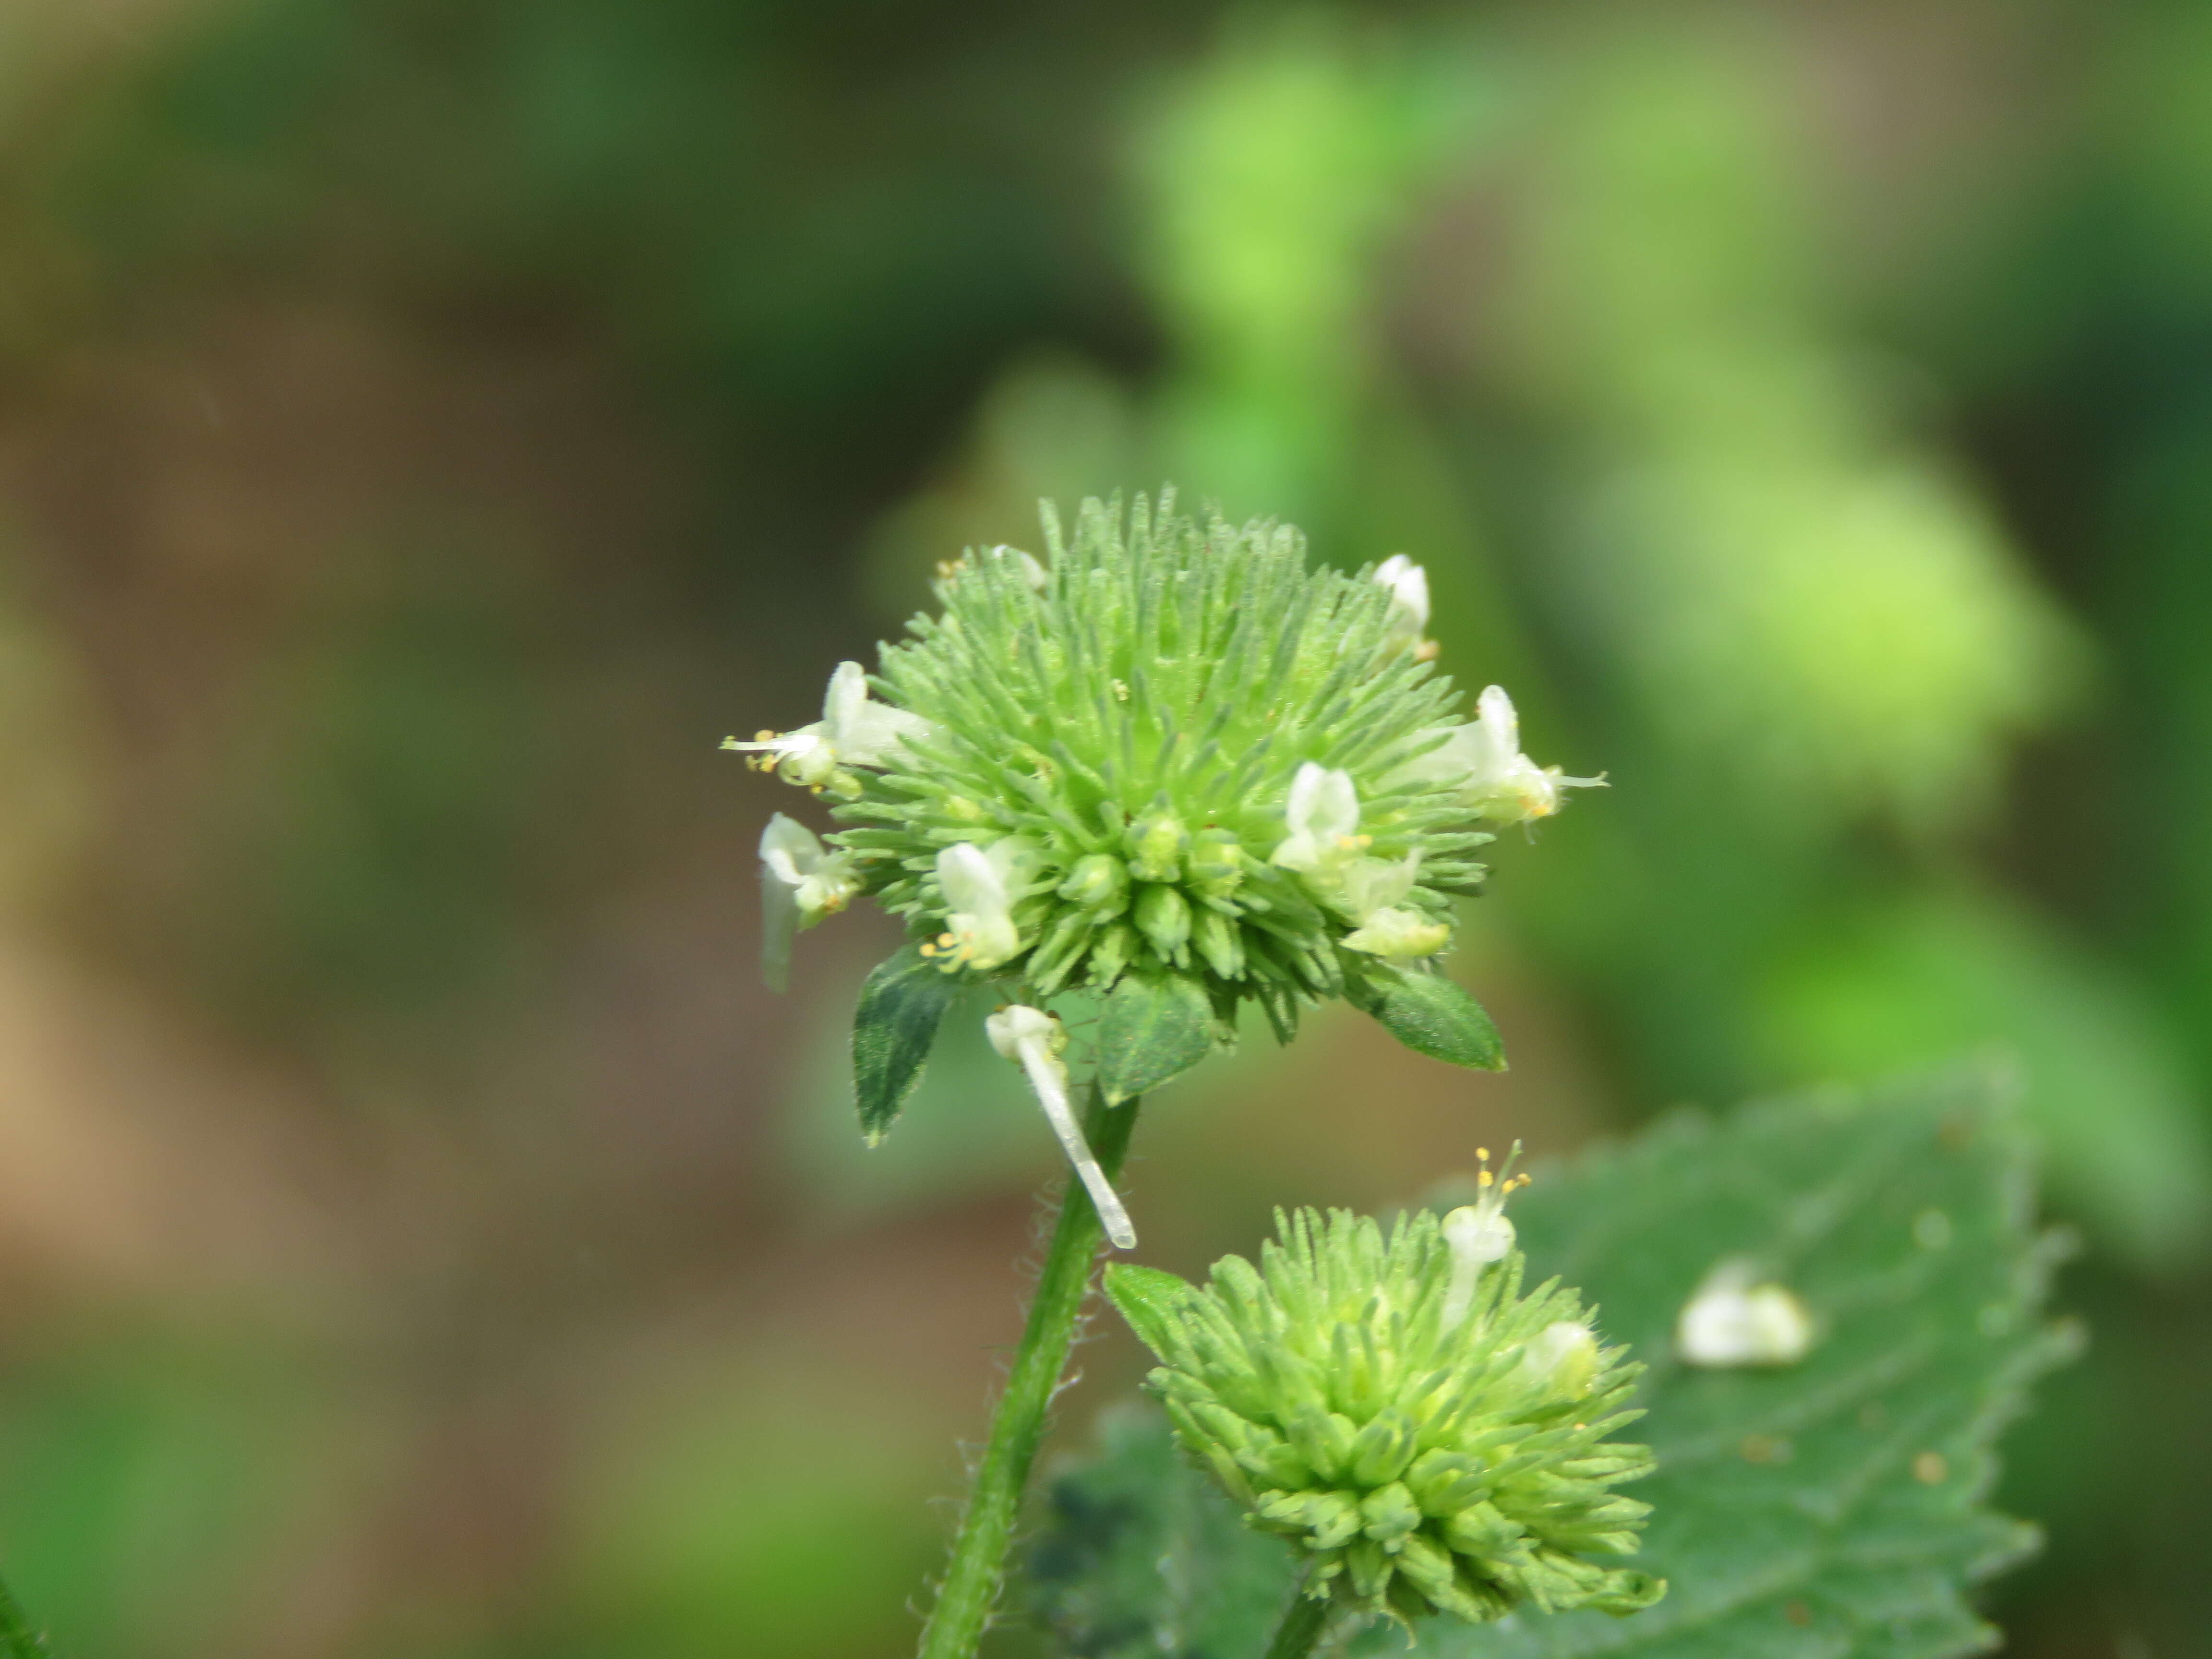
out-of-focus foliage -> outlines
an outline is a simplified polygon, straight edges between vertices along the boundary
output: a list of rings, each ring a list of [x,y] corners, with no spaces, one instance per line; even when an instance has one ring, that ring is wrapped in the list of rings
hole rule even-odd
[[[1164,1092],[1132,1164],[1160,1261],[1187,1270],[1251,1242],[1271,1201],[1382,1205],[1490,1138],[1567,1139],[1678,1102],[1880,1073],[1966,1049],[2010,1053],[2060,1210],[2083,1228],[2093,1352],[2021,1433],[2010,1507],[2048,1522],[2051,1547],[1995,1609],[2023,1654],[2206,1653],[2191,1540],[2212,1455],[2197,1419],[2212,1327],[2212,26],[2180,0],[1928,6],[1129,5],[1087,9],[693,0],[27,0],[0,24],[0,1559],[73,1656],[676,1659],[772,1644],[793,1659],[898,1653],[979,1407],[975,1358],[1012,1334],[1006,1261],[1051,1144],[989,1053],[943,1054],[908,1134],[860,1152],[833,1053],[883,933],[857,915],[814,932],[793,1004],[750,988],[750,850],[775,796],[712,750],[723,732],[811,711],[824,673],[916,608],[937,560],[1031,533],[1036,498],[1155,487],[1298,520],[1346,567],[1406,551],[1428,566],[1450,673],[1512,688],[1533,752],[1610,778],[1467,915],[1460,958],[1516,1058],[1480,1091],[1325,1020],[1287,1067],[1265,1042]],[[1118,1339],[1092,1348],[1071,1426],[1139,1367]]]

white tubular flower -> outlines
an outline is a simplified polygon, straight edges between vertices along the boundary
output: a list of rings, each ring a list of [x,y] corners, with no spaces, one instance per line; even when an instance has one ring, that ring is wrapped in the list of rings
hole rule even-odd
[[[1271,854],[1271,863],[1314,877],[1335,876],[1367,843],[1358,834],[1359,807],[1354,781],[1347,771],[1328,769],[1307,761],[1294,776],[1285,805],[1286,837]]]
[[[1528,822],[1557,813],[1565,788],[1604,787],[1604,778],[1566,777],[1559,768],[1540,768],[1519,750],[1516,713],[1504,689],[1492,684],[1480,694],[1477,720],[1449,729],[1448,738],[1439,748],[1401,768],[1400,777],[1449,782],[1459,787],[1469,809],[1492,822],[1507,824]]]
[[[1522,1149],[1516,1139],[1499,1172],[1492,1175],[1487,1148],[1477,1149],[1481,1168],[1477,1179],[1480,1192],[1474,1204],[1454,1209],[1443,1218],[1440,1229],[1454,1260],[1443,1318],[1447,1329],[1463,1321],[1472,1304],[1476,1282],[1484,1268],[1510,1254],[1516,1245],[1516,1228],[1504,1212],[1506,1199],[1530,1179],[1510,1173]]]
[[[865,671],[860,663],[848,661],[838,665],[829,684],[822,720],[783,735],[763,732],[752,743],[726,738],[722,749],[760,753],[762,767],[780,769],[789,781],[811,787],[838,787],[838,774],[848,766],[878,767],[886,764],[895,746],[905,740],[928,735],[933,729],[930,722],[909,712],[872,700]]]
[[[769,819],[759,842],[763,914],[763,975],[773,989],[785,989],[793,940],[795,933],[842,909],[860,888],[849,854],[830,851],[810,829],[780,812]]]
[[[1374,572],[1372,580],[1389,589],[1394,603],[1388,635],[1390,644],[1425,652],[1424,636],[1431,611],[1425,569],[1402,553],[1385,560]]]
[[[1526,1345],[1519,1370],[1530,1382],[1561,1397],[1579,1398],[1586,1395],[1598,1369],[1599,1354],[1596,1339],[1588,1326],[1578,1321],[1559,1321],[1547,1327]]]
[[[1066,1042],[1064,1030],[1055,1018],[1033,1006],[1013,1004],[986,1018],[986,1031],[995,1050],[1004,1058],[1020,1064],[1076,1175],[1084,1184],[1109,1239],[1119,1249],[1133,1249],[1137,1239],[1125,1206],[1088,1147],[1070,1102],[1066,1066],[1058,1055]]]
[[[946,906],[946,928],[934,944],[922,946],[924,955],[944,957],[948,970],[963,967],[985,970],[1001,965],[1024,948],[1011,909],[1027,887],[1037,860],[1035,849],[1020,838],[1008,836],[985,849],[969,842],[956,843],[939,851],[935,866]]]
[[[1758,1283],[1753,1265],[1738,1258],[1717,1262],[1682,1310],[1677,1324],[1676,1346],[1685,1361],[1707,1369],[1793,1364],[1803,1359],[1814,1342],[1814,1324],[1802,1301],[1786,1287],[1776,1283]]]

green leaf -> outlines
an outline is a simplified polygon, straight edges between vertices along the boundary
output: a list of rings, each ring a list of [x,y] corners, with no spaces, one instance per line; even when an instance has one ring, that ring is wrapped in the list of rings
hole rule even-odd
[[[1084,1659],[1254,1659],[1291,1597],[1290,1556],[1280,1540],[1244,1528],[1237,1510],[1211,1480],[1185,1463],[1159,1413],[1150,1407],[1124,1403],[1103,1417],[1097,1461],[1054,1482],[1048,1492],[1050,1522],[1025,1562],[1031,1600],[1065,1639],[1066,1654]]]
[[[1378,967],[1367,971],[1359,1004],[1401,1043],[1418,1053],[1458,1066],[1495,1071],[1508,1069],[1501,1038],[1486,1012],[1456,983],[1439,975]]]
[[[1986,1648],[1994,1636],[1970,1608],[1969,1589],[2032,1547],[2033,1530],[1986,1507],[1996,1438],[2034,1376],[2069,1352],[2071,1335],[2039,1315],[2056,1244],[2033,1226],[2027,1157],[2000,1085],[1978,1072],[1894,1086],[1865,1097],[1842,1091],[1751,1107],[1719,1124],[1687,1114],[1539,1179],[1513,1209],[1534,1278],[1559,1274],[1598,1303],[1600,1329],[1650,1364],[1637,1436],[1656,1449],[1660,1471],[1633,1493],[1654,1506],[1638,1565],[1671,1581],[1666,1601],[1631,1618],[1522,1613],[1505,1625],[1420,1626],[1416,1650],[1453,1659],[1944,1659]],[[1113,1423],[1100,1462],[1058,1482],[1035,1568],[1037,1604],[1073,1652],[1098,1659],[1231,1659],[1261,1651],[1290,1590],[1290,1553],[1243,1528],[1231,1503],[1171,1454],[1166,1425],[1151,1417]],[[1698,1370],[1674,1357],[1671,1334],[1681,1305],[1717,1260],[1747,1255],[1803,1298],[1822,1334],[1803,1363],[1771,1370]],[[1353,1642],[1356,1656],[1404,1653],[1404,1634],[1378,1628]]]
[[[853,1050],[857,1104],[863,1135],[871,1146],[878,1142],[896,1121],[919,1079],[940,1023],[959,988],[953,978],[921,956],[917,946],[908,945],[872,969],[861,990],[854,1027]]]
[[[1098,1081],[1112,1105],[1159,1087],[1205,1059],[1213,1048],[1215,1028],[1210,1001],[1200,983],[1186,976],[1125,975],[1104,999],[1100,1024]]]
[[[1105,1292],[1136,1334],[1156,1354],[1167,1352],[1170,1345],[1166,1334],[1170,1321],[1194,1288],[1187,1281],[1165,1271],[1133,1263],[1115,1262],[1107,1267],[1103,1277]]]

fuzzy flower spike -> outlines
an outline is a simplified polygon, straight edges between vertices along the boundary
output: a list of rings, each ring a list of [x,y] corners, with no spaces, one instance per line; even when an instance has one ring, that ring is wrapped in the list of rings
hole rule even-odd
[[[1160,1362],[1146,1386],[1164,1405],[1184,1449],[1216,1476],[1253,1528],[1281,1536],[1305,1559],[1304,1593],[1364,1613],[1406,1620],[1435,1614],[1486,1623],[1526,1605],[1547,1613],[1584,1607],[1623,1615],[1658,1601],[1665,1583],[1614,1562],[1635,1552],[1648,1506],[1611,1490],[1651,1470],[1649,1449],[1607,1437],[1640,1414],[1627,1405],[1640,1368],[1601,1344],[1576,1292],[1553,1281],[1524,1294],[1522,1259],[1500,1225],[1507,1179],[1485,1188],[1477,1221],[1418,1212],[1388,1231],[1347,1212],[1282,1214],[1257,1266],[1234,1255],[1218,1261],[1204,1287],[1151,1268],[1119,1264],[1108,1271],[1108,1293]]]
[[[1483,819],[1513,822],[1508,798],[1549,809],[1566,781],[1518,756],[1510,702],[1493,691],[1474,723],[1421,636],[1430,619],[1425,573],[1402,555],[1356,574],[1310,566],[1303,538],[1285,526],[1192,521],[1161,499],[1085,506],[1069,537],[1047,507],[1042,556],[996,545],[940,568],[938,613],[916,617],[871,676],[854,662],[838,667],[817,723],[732,746],[826,801],[839,877],[906,921],[912,943],[874,975],[863,994],[854,1048],[863,1127],[874,1137],[895,1119],[957,987],[981,983],[1000,1002],[1040,1009],[1072,993],[1100,1004],[1080,1059],[1110,1103],[1158,1085],[1230,1039],[1242,1011],[1255,1006],[1287,1042],[1305,1009],[1346,997],[1417,1050],[1464,1065],[1502,1066],[1494,1028],[1434,961],[1451,943],[1454,900],[1480,886]]]

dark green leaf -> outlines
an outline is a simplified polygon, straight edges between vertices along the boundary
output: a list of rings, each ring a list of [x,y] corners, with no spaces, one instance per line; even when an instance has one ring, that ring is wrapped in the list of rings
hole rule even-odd
[[[1165,1323],[1194,1289],[1188,1283],[1173,1273],[1137,1264],[1115,1262],[1105,1268],[1104,1291],[1134,1332],[1156,1354],[1166,1352]]]
[[[1502,1042],[1494,1024],[1479,1004],[1455,982],[1438,975],[1380,968],[1369,970],[1360,1000],[1362,1006],[1401,1043],[1418,1053],[1462,1066],[1497,1071],[1507,1069]]]
[[[1238,1511],[1212,1480],[1185,1464],[1156,1410],[1126,1404],[1109,1413],[1100,1424],[1101,1449],[1096,1462],[1054,1482],[1048,1490],[1049,1522],[1026,1561],[1032,1599],[1063,1638],[1069,1659],[1256,1659],[1291,1594],[1288,1553],[1280,1540],[1244,1528]]]
[[[1513,1208],[1534,1278],[1559,1274],[1598,1303],[1601,1330],[1650,1364],[1637,1437],[1654,1446],[1661,1468],[1634,1495],[1655,1505],[1638,1565],[1671,1581],[1666,1601],[1629,1619],[1523,1613],[1504,1626],[1424,1625],[1417,1651],[1458,1659],[1946,1659],[1985,1648],[1994,1635],[1972,1612],[1969,1589],[2030,1548],[2033,1531],[1985,1506],[1998,1431],[2021,1407],[2027,1384],[2069,1348],[2039,1313],[2055,1249],[2032,1224],[2027,1161],[1997,1085],[1978,1073],[1897,1086],[1867,1097],[1840,1092],[1753,1107],[1719,1124],[1686,1115],[1539,1180]],[[1290,1587],[1290,1553],[1246,1531],[1206,1478],[1171,1457],[1164,1423],[1114,1425],[1102,1462],[1054,1488],[1054,1522],[1038,1550],[1037,1602],[1074,1653],[1108,1659],[1231,1659],[1261,1651]],[[1717,1260],[1748,1256],[1802,1297],[1823,1334],[1802,1364],[1770,1370],[1698,1370],[1674,1357],[1671,1334],[1682,1304]],[[1354,1642],[1361,1656],[1405,1653],[1403,1633],[1376,1629]]]
[[[1213,1046],[1215,1027],[1209,1000],[1200,984],[1180,975],[1126,975],[1104,999],[1100,1024],[1098,1080],[1110,1103],[1117,1103],[1160,1086],[1205,1059]]]
[[[917,1084],[938,1028],[959,988],[953,978],[921,956],[918,948],[910,945],[878,965],[864,983],[856,1012],[853,1042],[856,1097],[863,1135],[872,1146],[890,1129]]]

